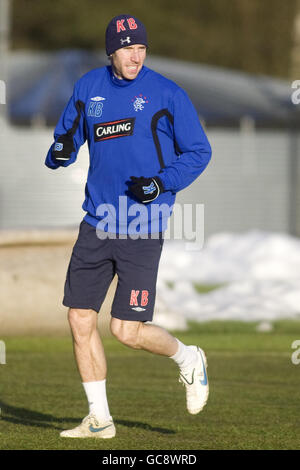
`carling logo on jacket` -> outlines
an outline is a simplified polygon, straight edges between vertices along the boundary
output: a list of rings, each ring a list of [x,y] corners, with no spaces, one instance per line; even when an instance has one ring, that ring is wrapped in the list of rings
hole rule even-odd
[[[134,128],[135,118],[127,118],[124,119],[96,124],[94,126],[94,138],[95,142],[121,137],[132,136]]]

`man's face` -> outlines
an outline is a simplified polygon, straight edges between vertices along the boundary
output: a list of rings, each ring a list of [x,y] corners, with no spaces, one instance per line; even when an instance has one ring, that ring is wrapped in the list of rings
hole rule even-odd
[[[120,79],[125,79],[132,80],[136,78],[142,67],[146,56],[146,46],[139,44],[134,44],[134,45],[122,48],[115,51],[111,56],[112,60],[112,64],[115,75]]]

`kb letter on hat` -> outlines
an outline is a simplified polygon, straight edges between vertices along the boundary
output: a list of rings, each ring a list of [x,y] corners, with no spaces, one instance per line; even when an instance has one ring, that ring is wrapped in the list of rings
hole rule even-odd
[[[117,20],[116,24],[118,33],[122,31],[126,31],[124,24],[125,19],[120,19],[122,20]],[[129,27],[131,30],[136,29],[137,29],[138,26],[137,25],[134,18],[127,18],[127,22]]]

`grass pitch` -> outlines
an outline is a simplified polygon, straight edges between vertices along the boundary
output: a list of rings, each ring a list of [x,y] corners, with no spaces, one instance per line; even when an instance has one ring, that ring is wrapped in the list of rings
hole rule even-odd
[[[257,333],[253,323],[217,322],[202,324],[192,324],[188,332],[180,332],[175,335],[186,344],[198,344],[206,351],[208,360],[208,374],[210,385],[210,397],[204,410],[194,417],[186,412],[184,387],[178,383],[177,367],[170,359],[132,350],[120,344],[112,337],[104,338],[108,367],[107,388],[110,410],[116,424],[117,436],[112,440],[90,439],[63,439],[58,436],[60,431],[77,425],[87,413],[86,400],[73,357],[71,337],[13,337],[1,338],[6,343],[6,365],[0,365],[0,449],[117,450],[129,450],[142,449],[148,450],[241,449],[300,449],[299,432],[300,419],[299,404],[300,366],[292,363],[292,342],[300,338],[300,322],[291,321],[275,323],[273,332]]]

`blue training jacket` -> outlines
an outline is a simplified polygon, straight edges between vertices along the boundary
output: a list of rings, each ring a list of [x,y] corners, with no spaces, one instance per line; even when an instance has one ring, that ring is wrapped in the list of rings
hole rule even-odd
[[[50,148],[45,161],[46,166],[56,170],[60,165],[65,167],[75,162],[79,148],[87,139],[90,156],[90,163],[85,190],[85,199],[82,207],[86,213],[84,218],[88,223],[105,231],[117,233],[130,233],[136,231],[143,233],[157,232],[165,230],[175,199],[176,193],[191,184],[205,169],[211,157],[211,147],[200,123],[195,109],[185,91],[175,83],[145,66],[134,80],[121,80],[115,77],[111,65],[91,70],[76,82],[72,96],[61,116],[54,132],[55,141]],[[138,203],[128,190],[129,176],[160,177],[165,190],[153,202],[146,204]],[[57,164],[52,161],[52,152],[59,137],[67,133],[72,135],[74,146],[70,159]],[[60,144],[56,144],[57,151]]]

